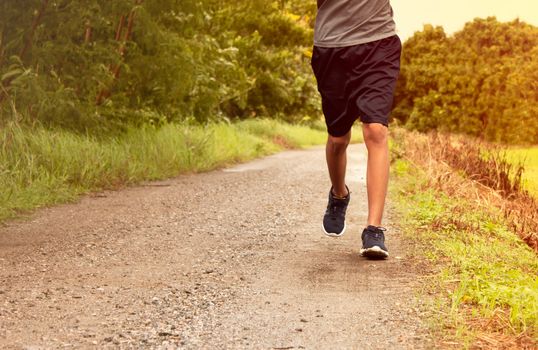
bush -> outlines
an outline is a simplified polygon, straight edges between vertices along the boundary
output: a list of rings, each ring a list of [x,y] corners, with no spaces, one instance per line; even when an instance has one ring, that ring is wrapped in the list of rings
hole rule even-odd
[[[538,75],[538,28],[516,20],[508,23],[500,23],[494,18],[476,20],[466,24],[465,28],[448,38],[441,27],[425,26],[423,31],[417,33],[404,44],[402,60],[402,71],[396,94],[394,117],[406,123],[408,127],[421,131],[434,129],[471,135],[491,141],[510,143],[538,143],[538,90],[536,86]]]
[[[262,0],[235,3],[212,0],[145,0],[123,0],[108,2],[95,0],[53,1],[30,0],[18,1],[11,0],[0,3],[0,75],[2,82],[0,93],[0,119],[11,120],[13,106],[30,122],[82,132],[113,132],[165,118],[168,122],[195,118],[199,122],[236,118],[273,117],[294,121],[320,113],[319,101],[307,54],[312,32],[309,19],[313,17],[312,8],[294,5],[295,1],[268,3]],[[311,13],[294,14],[294,9]],[[148,111],[159,116],[147,118]]]

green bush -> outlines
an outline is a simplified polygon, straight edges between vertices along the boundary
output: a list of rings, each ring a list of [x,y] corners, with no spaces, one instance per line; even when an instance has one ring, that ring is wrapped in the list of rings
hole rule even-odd
[[[159,121],[180,121],[193,118],[199,122],[260,117],[279,117],[291,122],[321,114],[314,78],[310,70],[308,52],[312,35],[311,22],[316,8],[301,6],[298,1],[260,1],[227,2],[212,0],[121,0],[110,2],[99,0],[61,0],[57,1],[27,0],[7,0],[0,3],[0,121],[13,119],[13,107],[30,122],[77,131],[96,133],[112,132]],[[121,35],[118,41],[116,37],[119,28]]]
[[[422,131],[435,129],[452,132],[469,134],[492,141],[512,143],[538,143],[538,60],[538,28],[516,20],[508,23],[501,23],[492,17],[485,19],[477,19],[466,24],[465,28],[448,38],[441,27],[425,26],[423,31],[415,33],[404,45],[402,60],[402,72],[396,95],[394,117],[407,124],[410,128]]]

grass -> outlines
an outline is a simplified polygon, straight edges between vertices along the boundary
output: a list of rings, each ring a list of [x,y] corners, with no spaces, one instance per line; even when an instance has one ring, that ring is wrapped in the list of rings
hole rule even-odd
[[[514,164],[522,162],[524,164],[525,170],[524,176],[523,180],[527,190],[535,197],[538,198],[538,147],[532,147],[530,148],[513,148],[508,150],[507,154],[509,158]]]
[[[505,149],[498,145],[489,144],[473,138],[439,133],[420,134],[399,129],[394,129],[393,133],[398,141],[392,148],[392,153],[405,158],[426,171],[431,185],[437,189],[453,196],[473,199],[478,205],[500,209],[504,217],[504,221],[509,227],[516,234],[538,253],[538,200],[530,195],[524,188],[523,177],[526,170],[518,163],[514,163],[508,160]]]
[[[457,344],[457,348],[532,348],[538,344],[538,257],[535,252],[508,228],[500,211],[484,209],[468,198],[450,196],[432,186],[426,172],[407,161],[400,159],[393,164],[394,181],[391,188],[401,219],[402,231],[417,243],[417,252],[427,252],[422,258],[428,260],[434,271],[430,287],[437,296],[434,321],[439,335],[446,340],[445,344]]]
[[[326,131],[305,126],[287,124],[273,120],[249,120],[236,123],[214,123],[203,126],[169,124],[159,128],[132,129],[120,136],[104,140],[65,131],[23,127],[14,122],[0,129],[0,216],[1,221],[32,209],[75,200],[82,194],[103,189],[113,189],[147,180],[155,180],[173,177],[182,173],[206,171],[277,152],[287,148],[299,148],[325,143]],[[354,142],[360,141],[360,137],[354,136]]]

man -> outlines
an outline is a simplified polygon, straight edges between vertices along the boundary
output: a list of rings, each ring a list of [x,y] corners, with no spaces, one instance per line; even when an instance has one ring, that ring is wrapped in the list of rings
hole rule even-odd
[[[329,200],[323,221],[323,230],[329,236],[340,237],[346,229],[345,220],[346,211],[350,198],[350,192],[345,182],[346,162],[346,151],[351,135],[351,128],[355,120],[360,119],[365,143],[368,151],[367,172],[368,220],[362,234],[362,242],[361,255],[370,258],[387,258],[389,254],[384,242],[385,229],[381,226],[389,175],[388,132],[389,115],[392,107],[394,91],[400,68],[401,42],[395,32],[395,26],[390,0],[318,0],[318,13],[316,18],[312,67],[318,83],[318,89],[322,98],[322,106],[329,135],[326,147],[326,158],[332,187],[329,193]]]

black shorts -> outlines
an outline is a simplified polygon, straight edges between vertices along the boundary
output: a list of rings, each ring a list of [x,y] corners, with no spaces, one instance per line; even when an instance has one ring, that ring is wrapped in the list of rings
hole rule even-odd
[[[360,118],[362,123],[380,123],[388,127],[390,113],[392,108],[394,92],[400,69],[401,43],[399,36],[395,35],[384,39],[354,46],[333,48],[314,47],[311,64],[318,83],[318,89],[322,98],[322,106],[329,134],[336,137],[345,135],[351,128],[356,119]]]

